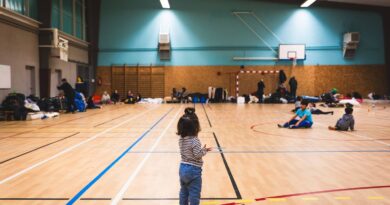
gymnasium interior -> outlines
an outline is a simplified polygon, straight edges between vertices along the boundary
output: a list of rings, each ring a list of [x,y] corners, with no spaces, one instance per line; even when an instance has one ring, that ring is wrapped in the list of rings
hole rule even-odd
[[[315,204],[390,205],[390,0],[0,0],[0,205],[56,205],[61,204],[128,205],[238,205],[285,204],[310,205]],[[200,172],[196,179],[184,183],[184,166]],[[195,133],[183,134],[186,120],[193,126],[200,125]],[[184,146],[186,140],[191,140],[191,151]],[[199,146],[202,156],[198,157],[194,150]],[[188,151],[195,160],[188,162]]]

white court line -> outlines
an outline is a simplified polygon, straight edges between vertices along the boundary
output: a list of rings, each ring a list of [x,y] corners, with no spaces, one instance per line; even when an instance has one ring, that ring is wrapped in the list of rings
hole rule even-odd
[[[365,138],[363,139],[368,139],[379,144],[386,145],[386,146],[390,146],[390,144],[376,139],[374,138],[369,137],[355,134],[350,132],[346,133],[343,134],[351,135],[356,137]],[[314,122],[314,124],[316,124],[326,127],[326,129],[328,129],[328,125],[326,125],[322,123],[318,122]],[[275,111],[277,112],[285,114],[284,112],[280,111]]]
[[[125,192],[129,187],[132,182],[138,174],[144,165],[151,155],[152,153],[156,148],[163,136],[164,136],[175,120],[180,111],[181,111],[182,105],[181,105],[179,109],[173,118],[168,125],[157,139],[151,148],[150,151],[145,157],[135,170],[131,176],[128,179],[121,189],[117,194],[112,200],[111,205],[117,205],[122,198]]]
[[[374,138],[369,137],[360,135],[347,131],[343,134],[351,135],[357,137],[363,138],[365,139],[369,139],[369,140],[383,145],[390,146],[390,144],[376,139]],[[317,123],[319,122],[315,123],[323,126],[327,128],[329,127],[322,123]],[[343,133],[342,131],[339,132]],[[355,132],[357,131],[352,131]]]
[[[112,130],[126,123],[143,115],[148,112],[149,112],[158,108],[158,107],[144,111],[118,124],[99,133],[95,135],[90,138],[68,148],[46,159],[31,166],[12,175],[0,181],[0,185],[5,183],[21,175],[26,173],[31,170],[37,167],[66,153],[80,146],[97,138],[102,135],[103,135]]]
[[[355,134],[353,133],[348,132],[348,133],[346,134],[351,135],[362,138],[369,139],[375,142],[383,145],[390,146],[390,144],[376,139],[374,138],[364,136]]]

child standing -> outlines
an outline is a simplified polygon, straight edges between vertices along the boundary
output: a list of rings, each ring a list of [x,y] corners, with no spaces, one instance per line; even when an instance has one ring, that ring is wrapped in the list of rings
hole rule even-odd
[[[348,107],[346,108],[345,109],[345,113],[342,118],[340,118],[337,122],[335,127],[329,126],[329,130],[333,130],[348,131],[349,128],[352,131],[354,131],[354,125],[355,123],[354,118],[352,114],[353,113],[353,109],[352,107]]]
[[[206,155],[213,148],[207,148],[206,145],[202,148],[201,143],[198,137],[198,133],[201,131],[199,121],[194,108],[186,108],[185,113],[180,119],[177,126],[178,131],[177,134],[181,136],[179,143],[180,150],[181,156],[181,160],[179,172],[181,189],[180,190],[180,205],[199,205],[200,201],[201,188],[202,184],[202,168],[203,162],[202,157]]]
[[[278,127],[281,128],[289,128],[293,129],[298,128],[310,128],[312,125],[313,124],[312,115],[309,109],[307,109],[308,103],[308,101],[306,100],[302,100],[301,105],[301,107],[290,120],[283,125],[278,124]],[[299,117],[299,119],[295,119],[298,117]]]

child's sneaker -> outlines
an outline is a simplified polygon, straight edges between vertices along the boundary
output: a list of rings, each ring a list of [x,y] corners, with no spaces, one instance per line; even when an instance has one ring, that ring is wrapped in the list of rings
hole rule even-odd
[[[336,130],[336,128],[331,126],[329,126],[328,129],[331,130]]]

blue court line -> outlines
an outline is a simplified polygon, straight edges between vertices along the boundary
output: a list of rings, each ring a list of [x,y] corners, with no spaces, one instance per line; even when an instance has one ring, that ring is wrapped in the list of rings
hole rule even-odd
[[[129,147],[118,157],[108,166],[91,181],[73,197],[70,200],[67,204],[68,205],[72,205],[90,188],[102,177],[120,160],[134,147],[153,129],[174,109],[172,108],[157,121],[147,130]]]

